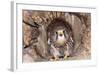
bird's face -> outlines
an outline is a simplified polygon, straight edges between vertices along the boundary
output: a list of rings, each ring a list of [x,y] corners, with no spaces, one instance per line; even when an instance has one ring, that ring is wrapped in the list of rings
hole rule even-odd
[[[51,34],[50,36],[50,40],[54,45],[55,43],[57,47],[58,44],[58,46],[62,46],[63,45],[67,42],[68,36],[68,34],[65,27],[61,26],[60,27],[56,27],[50,34]]]
[[[55,43],[60,46],[61,45],[63,45],[66,41],[65,33],[64,29],[60,29],[56,31],[56,39]]]
[[[64,30],[60,30],[56,31],[56,34],[60,37],[64,36]]]

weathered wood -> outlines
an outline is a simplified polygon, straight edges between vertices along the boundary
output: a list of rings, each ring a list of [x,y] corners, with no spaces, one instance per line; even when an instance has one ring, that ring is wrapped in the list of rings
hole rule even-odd
[[[26,22],[23,22],[23,44],[24,48],[22,49],[28,49],[24,46],[26,46],[32,50],[33,50],[34,56],[33,54],[32,59],[36,59],[34,60],[32,61],[42,61],[40,60],[45,61],[45,60],[47,61],[49,57],[50,52],[49,52],[48,47],[47,40],[48,42],[47,32],[48,28],[47,28],[52,20],[56,18],[61,18],[65,20],[69,23],[72,29],[73,36],[75,45],[73,52],[73,57],[69,57],[68,59],[87,59],[85,58],[89,59],[91,55],[91,15],[88,13],[80,13],[68,12],[64,12],[48,11],[41,11],[23,10],[23,20]],[[22,54],[26,56],[25,57],[24,61],[25,60],[29,58],[25,58],[28,57],[27,54]],[[34,47],[34,46],[36,46],[35,50]],[[51,30],[52,32],[52,27]],[[35,57],[36,55],[36,58]]]

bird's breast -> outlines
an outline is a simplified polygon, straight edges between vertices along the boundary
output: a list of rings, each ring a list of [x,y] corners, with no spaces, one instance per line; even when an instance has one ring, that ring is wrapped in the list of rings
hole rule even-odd
[[[56,39],[56,44],[60,46],[64,45],[66,41],[65,37],[63,36],[58,36],[57,41]]]

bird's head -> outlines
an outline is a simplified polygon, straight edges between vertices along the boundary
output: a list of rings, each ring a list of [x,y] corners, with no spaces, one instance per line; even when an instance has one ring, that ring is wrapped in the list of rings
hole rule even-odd
[[[60,36],[60,37],[64,35],[64,30],[59,30],[55,32],[57,33],[55,34],[59,34],[57,35]]]

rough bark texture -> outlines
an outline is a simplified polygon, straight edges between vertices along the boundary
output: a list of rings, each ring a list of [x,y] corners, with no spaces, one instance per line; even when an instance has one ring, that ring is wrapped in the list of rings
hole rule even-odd
[[[51,56],[49,54],[47,40],[48,39],[47,36],[47,31],[46,31],[48,26],[53,19],[57,18],[61,18],[66,20],[70,25],[72,29],[73,37],[74,35],[73,39],[75,40],[74,43],[75,45],[73,51],[73,56],[67,58],[67,60],[71,60],[84,59],[90,59],[91,57],[91,14],[89,13],[80,13],[68,12],[64,12],[48,11],[37,11],[27,10],[23,10],[23,25],[22,23],[23,27],[23,62],[27,62],[42,61],[46,61],[50,60]],[[59,60],[61,60],[60,58]]]

